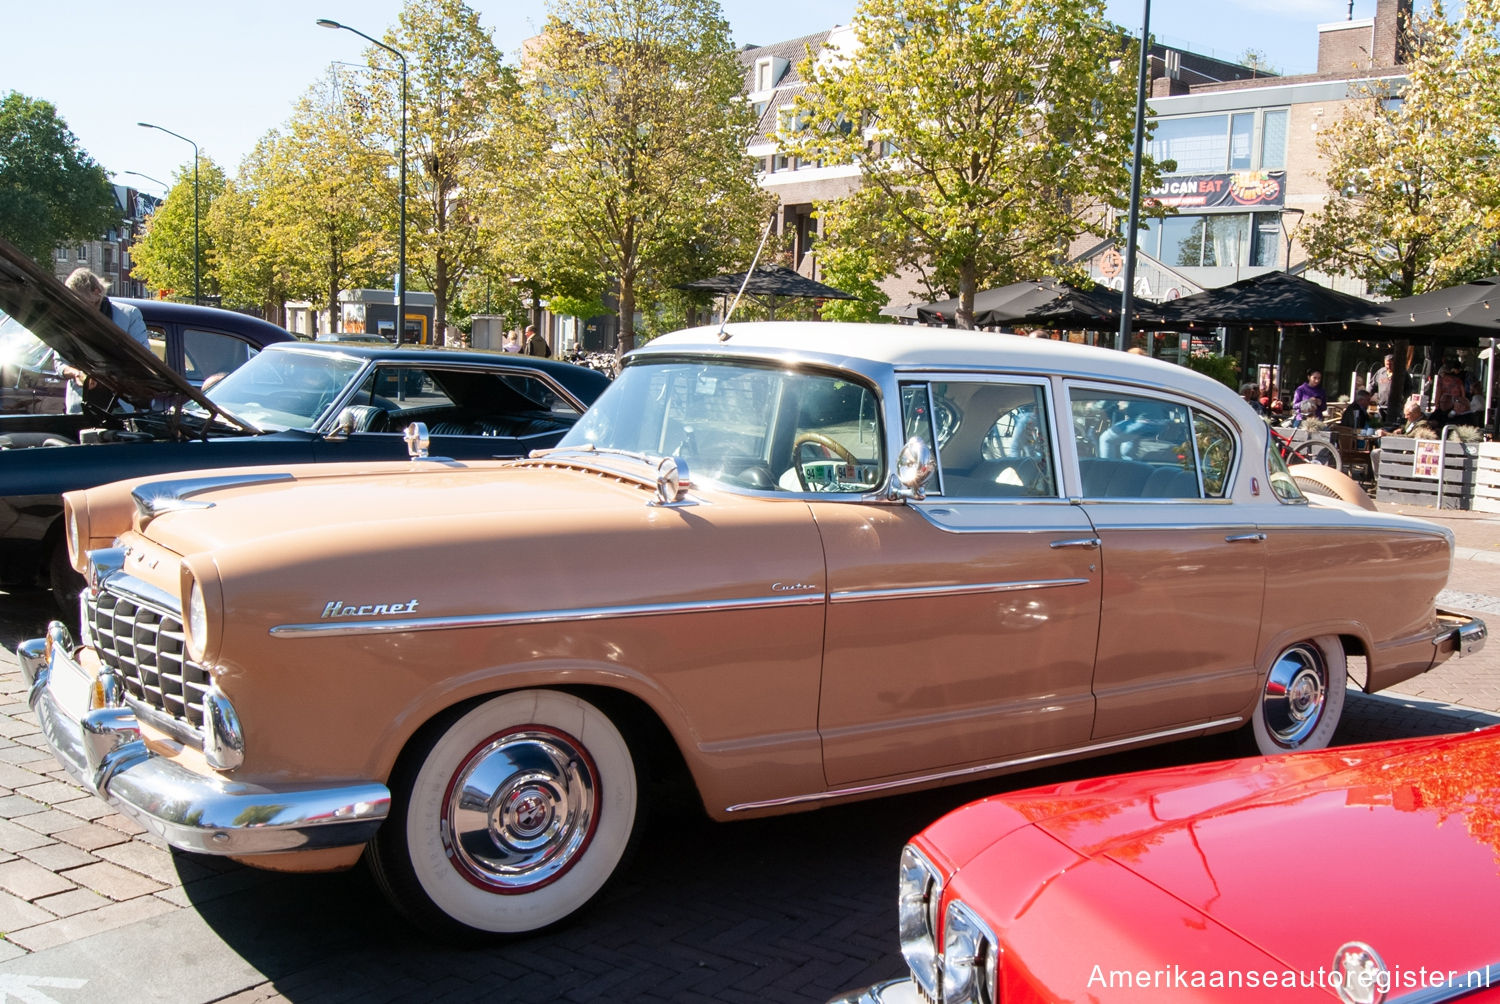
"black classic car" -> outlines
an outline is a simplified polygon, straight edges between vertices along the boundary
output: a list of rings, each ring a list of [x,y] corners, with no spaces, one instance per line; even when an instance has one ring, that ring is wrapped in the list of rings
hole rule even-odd
[[[403,433],[409,423],[422,422],[429,429],[431,455],[462,459],[517,456],[555,444],[610,381],[602,373],[563,362],[505,353],[347,343],[325,344],[290,341],[269,345],[203,391],[127,336],[101,314],[88,310],[51,276],[0,239],[0,309],[107,391],[108,405],[88,404],[83,414],[0,414],[0,584],[49,584],[62,604],[70,604],[81,583],[67,563],[60,516],[62,493],[130,477],[183,470],[330,461],[404,459],[409,455]]]

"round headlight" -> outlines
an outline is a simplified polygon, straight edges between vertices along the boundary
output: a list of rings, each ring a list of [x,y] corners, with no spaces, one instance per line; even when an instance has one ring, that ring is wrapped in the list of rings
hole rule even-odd
[[[78,515],[76,508],[70,505],[67,510],[66,529],[69,558],[76,567],[80,560],[80,546],[81,538]]]
[[[194,577],[191,585],[187,604],[185,642],[188,654],[193,660],[199,662],[203,661],[207,649],[208,621],[207,610],[201,583]]]
[[[998,944],[996,938],[981,918],[964,903],[954,900],[948,905],[944,922],[944,946],[942,956],[942,991],[945,1004],[994,1004],[998,973]]]

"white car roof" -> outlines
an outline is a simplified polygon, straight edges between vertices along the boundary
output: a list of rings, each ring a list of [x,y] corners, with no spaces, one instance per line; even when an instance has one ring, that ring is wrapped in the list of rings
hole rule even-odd
[[[685,352],[730,355],[770,356],[781,359],[824,363],[876,376],[875,370],[928,371],[1001,370],[1123,382],[1185,393],[1231,408],[1240,396],[1220,383],[1183,366],[1115,350],[1002,333],[907,325],[775,321],[730,323],[721,330],[716,324],[661,335],[634,351],[633,356]]]

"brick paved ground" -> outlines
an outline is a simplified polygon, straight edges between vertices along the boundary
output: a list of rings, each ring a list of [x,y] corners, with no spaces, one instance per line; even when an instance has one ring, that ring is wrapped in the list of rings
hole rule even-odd
[[[25,700],[13,653],[18,640],[36,635],[51,613],[44,596],[0,596],[0,999],[24,986],[34,1001],[87,1002],[117,999],[127,989],[140,1000],[258,1004],[269,1001],[486,999],[501,985],[507,1000],[825,1000],[832,992],[899,972],[889,913],[896,849],[916,826],[979,792],[968,787],[786,819],[717,826],[689,818],[670,820],[659,859],[643,862],[618,894],[579,925],[508,948],[468,953],[413,942],[360,876],[279,878],[213,858],[173,854],[72,783],[46,750]],[[1351,699],[1336,741],[1344,743],[1470,728],[1500,722],[1500,644],[1499,639],[1475,657],[1450,662],[1401,686],[1401,695]],[[1459,549],[1445,603],[1500,621],[1500,516],[1382,506],[1451,526]],[[1227,754],[1205,740],[1110,760],[1111,771]],[[818,902],[800,902],[756,877],[774,873],[785,886]],[[1046,772],[1016,778],[1017,785],[1050,780]],[[305,924],[318,930],[319,938],[305,938]],[[1099,763],[1074,769],[1097,773]]]

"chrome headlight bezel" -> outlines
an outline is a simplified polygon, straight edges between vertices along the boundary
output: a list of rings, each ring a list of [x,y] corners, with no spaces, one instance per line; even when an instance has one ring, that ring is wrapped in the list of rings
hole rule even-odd
[[[943,932],[943,952],[941,958],[942,999],[945,1004],[996,1004],[1000,953],[999,942],[989,925],[971,908],[960,900],[954,898],[944,911]]]
[[[940,961],[937,942],[939,912],[944,885],[943,877],[936,867],[913,845],[907,844],[900,857],[898,908],[898,934],[901,950],[914,979],[931,1000],[940,1000]]]

